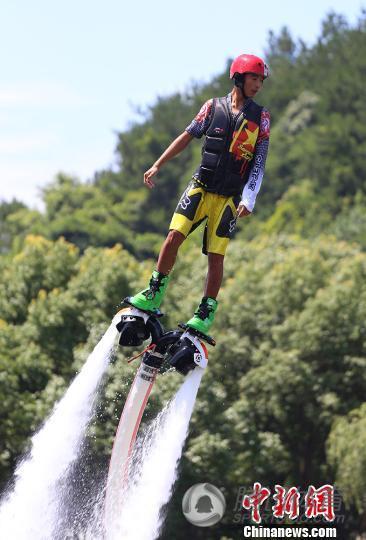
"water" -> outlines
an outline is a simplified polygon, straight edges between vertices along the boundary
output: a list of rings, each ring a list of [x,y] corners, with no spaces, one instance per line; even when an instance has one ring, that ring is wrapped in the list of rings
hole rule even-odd
[[[128,489],[124,494],[124,498],[119,517],[115,522],[113,530],[107,532],[106,540],[153,540],[158,537],[161,528],[163,524],[163,517],[160,512],[162,508],[170,499],[173,486],[177,476],[177,467],[188,432],[189,422],[192,414],[197,393],[202,376],[203,370],[197,368],[189,374],[173,399],[151,424],[137,442],[132,459],[133,464]]]
[[[161,509],[169,500],[177,475],[177,467],[188,431],[189,423],[203,371],[197,368],[189,374],[172,400],[138,438],[133,454],[128,487],[123,495],[120,511],[111,531],[104,531],[104,514],[105,476],[102,482],[96,478],[90,478],[90,488],[98,484],[98,488],[90,498],[87,506],[93,510],[86,518],[84,502],[79,501],[79,510],[77,506],[71,519],[66,510],[77,500],[80,487],[80,473],[85,467],[82,451],[86,428],[93,415],[93,407],[98,388],[111,356],[117,332],[114,321],[94,350],[60,402],[56,405],[52,414],[32,440],[31,450],[16,469],[14,490],[7,494],[0,507],[0,540],[62,540],[66,538],[84,540],[153,540],[157,538],[163,524]]]
[[[16,468],[14,489],[6,495],[0,508],[0,524],[1,538],[15,540],[49,540],[56,538],[58,525],[62,520],[61,510],[65,493],[65,487],[62,482],[71,466],[76,460],[87,425],[91,418],[93,410],[93,405],[101,379],[108,365],[117,333],[114,321],[95,348],[59,403],[55,407],[53,413],[33,438],[30,452]]]

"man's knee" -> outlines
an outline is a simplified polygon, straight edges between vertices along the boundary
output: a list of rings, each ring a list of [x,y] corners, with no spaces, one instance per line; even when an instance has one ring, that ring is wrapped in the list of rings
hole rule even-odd
[[[182,244],[185,239],[185,236],[180,232],[176,230],[170,230],[168,234],[165,242],[173,246],[178,247]]]

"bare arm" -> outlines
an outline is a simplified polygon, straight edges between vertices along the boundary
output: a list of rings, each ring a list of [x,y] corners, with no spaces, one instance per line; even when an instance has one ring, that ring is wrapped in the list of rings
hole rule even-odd
[[[175,139],[158,159],[150,169],[144,173],[144,182],[149,188],[153,188],[156,184],[150,179],[155,176],[162,165],[177,155],[190,143],[193,138],[194,137],[185,131]]]

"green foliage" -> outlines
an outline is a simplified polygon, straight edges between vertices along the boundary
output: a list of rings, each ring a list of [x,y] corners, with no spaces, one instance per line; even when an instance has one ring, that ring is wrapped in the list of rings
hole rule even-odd
[[[335,421],[328,439],[327,451],[329,461],[333,466],[335,470],[335,476],[337,484],[341,490],[348,508],[353,504],[356,506],[359,513],[365,513],[364,479],[366,474],[366,457],[365,453],[366,435],[366,402],[359,407],[349,412],[346,416],[337,418]],[[364,359],[360,359],[360,364],[362,364],[364,370]]]
[[[206,478],[223,487],[229,495],[235,486],[248,485],[257,480],[268,485],[276,483],[303,485],[337,481],[350,490],[341,473],[343,456],[335,445],[338,433],[333,426],[335,420],[362,406],[366,389],[364,322],[366,315],[366,257],[357,246],[326,237],[315,240],[302,240],[294,236],[263,236],[249,243],[236,239],[231,245],[215,328],[218,346],[210,352],[209,367],[203,379],[182,464],[182,483]],[[15,459],[26,446],[30,435],[62,393],[105,329],[122,296],[146,283],[152,264],[141,265],[119,245],[112,249],[89,248],[81,257],[73,245],[61,240],[54,242],[37,237],[27,238],[22,251],[3,265],[3,282],[7,281],[9,289],[1,308],[0,341],[1,374],[0,381],[1,416],[0,477],[4,482],[14,465]],[[101,398],[98,414],[90,433],[95,460],[106,462],[119,415],[136,367],[125,363],[125,353],[120,351],[110,370]],[[206,262],[194,241],[184,246],[166,298],[167,326],[174,326],[191,314],[200,297]],[[170,373],[159,379],[151,399],[145,421],[154,416],[179,385],[178,375]],[[350,501],[358,501],[359,493],[356,489],[349,496]]]
[[[119,244],[110,249],[89,248],[81,258],[76,247],[62,239],[52,242],[41,237],[29,236],[25,240],[22,250],[17,255],[2,262],[2,270],[0,280],[0,415],[2,420],[0,430],[0,483],[4,482],[14,466],[15,460],[27,445],[30,435],[49,412],[57,398],[61,396],[77,369],[77,362],[89,334],[96,342],[98,338],[92,330],[111,318],[123,296],[129,291],[130,284],[137,284],[144,266],[139,265]]]
[[[29,236],[25,242],[23,250],[4,266],[0,279],[0,317],[14,324],[22,323],[26,319],[29,304],[35,299],[42,289],[45,294],[55,288],[65,286],[73,274],[78,257],[78,252],[76,248],[61,239],[54,244],[42,237]]]
[[[31,229],[35,232],[41,232],[42,228],[42,215],[37,211],[28,209],[24,204],[14,199],[12,202],[0,202],[0,253],[6,254],[11,251],[14,240],[18,243],[24,238],[25,232]]]
[[[366,214],[365,210],[366,204],[366,197],[360,192],[358,192],[353,203],[347,197],[343,201],[343,207],[330,228],[330,232],[334,233],[337,238],[350,242],[357,242],[366,251]]]
[[[13,214],[20,210],[24,210],[25,206],[24,204],[14,199],[13,201],[9,202],[0,202],[0,244],[1,252],[6,252],[9,248],[11,244],[12,236],[11,231],[6,221],[8,216]]]
[[[243,261],[234,274],[230,286],[226,284],[221,302],[227,302],[221,308],[219,326],[231,329],[230,342],[237,343],[244,340],[243,346],[236,345],[241,352],[226,355],[224,349],[217,352],[221,362],[229,364],[236,357],[237,383],[225,381],[233,394],[243,395],[239,402],[243,421],[257,432],[266,432],[275,426],[285,447],[284,459],[286,454],[291,456],[292,472],[291,481],[319,481],[323,472],[314,464],[320,461],[315,448],[321,453],[325,435],[329,427],[329,417],[321,418],[325,407],[337,405],[339,411],[352,408],[363,400],[365,377],[350,357],[364,355],[362,335],[364,301],[359,302],[364,290],[365,257],[355,253],[344,245],[332,243],[327,239],[316,244],[294,243],[285,238],[281,241],[270,238],[249,247],[249,261]],[[342,387],[342,375],[347,368],[349,372],[349,385]],[[322,397],[336,393],[340,399],[334,403]],[[274,460],[271,472],[274,477],[278,469]],[[312,442],[312,452],[308,453],[309,437]],[[238,250],[246,248],[235,243]],[[233,256],[230,264],[236,264]]]

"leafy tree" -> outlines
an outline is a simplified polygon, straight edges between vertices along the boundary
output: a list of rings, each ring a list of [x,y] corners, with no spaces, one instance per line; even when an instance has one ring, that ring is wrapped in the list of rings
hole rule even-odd
[[[344,499],[349,509],[353,505],[355,505],[359,513],[365,515],[366,511],[363,480],[365,478],[366,458],[365,452],[366,424],[366,403],[363,403],[361,406],[351,411],[345,416],[340,416],[335,420],[331,431],[328,440],[327,448],[328,460],[335,470],[335,477]],[[360,358],[359,361],[362,366],[365,360]]]

